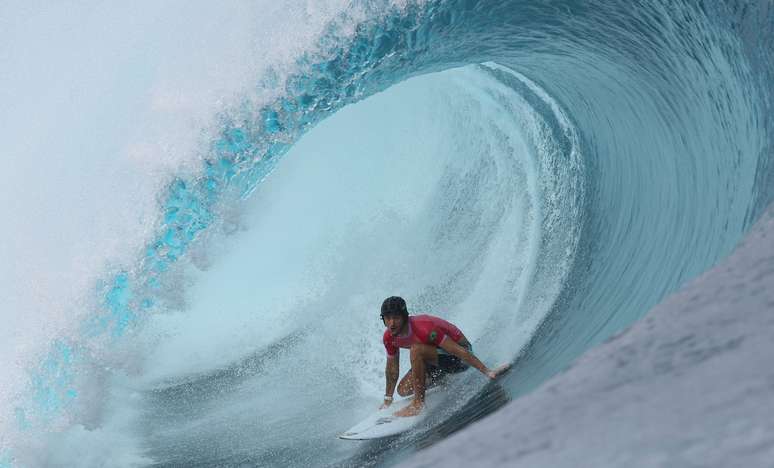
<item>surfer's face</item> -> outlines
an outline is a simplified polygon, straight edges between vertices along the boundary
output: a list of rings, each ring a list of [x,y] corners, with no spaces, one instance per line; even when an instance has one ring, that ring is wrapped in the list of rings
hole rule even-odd
[[[404,322],[402,315],[388,315],[384,317],[384,322],[390,332],[390,334],[394,336],[399,334],[403,326]]]

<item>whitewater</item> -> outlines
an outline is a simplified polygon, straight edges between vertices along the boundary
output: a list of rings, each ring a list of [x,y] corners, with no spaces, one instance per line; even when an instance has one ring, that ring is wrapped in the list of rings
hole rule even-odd
[[[605,362],[638,348],[636,342],[617,348],[621,331],[647,323],[650,309],[728,256],[774,199],[772,92],[774,60],[774,10],[768,1],[686,2],[599,2],[502,0],[374,1],[302,0],[276,2],[55,5],[44,2],[4,2],[0,7],[0,126],[2,130],[0,314],[0,467],[85,466],[379,466],[424,459],[451,434],[509,433],[543,443],[532,430],[547,413],[536,411],[527,427],[502,415],[550,407],[555,400],[575,409],[599,393],[562,395],[561,382],[605,380]],[[405,296],[411,312],[438,314],[460,326],[484,362],[514,361],[514,370],[494,387],[471,371],[451,383],[445,407],[403,437],[372,443],[342,442],[335,437],[376,408],[383,393],[384,355],[378,309],[385,296]],[[583,420],[551,412],[558,428],[547,440],[570,441],[609,410],[638,412],[623,398]],[[766,277],[763,247],[732,257],[735,271],[756,271],[750,285]],[[676,388],[680,372],[669,378],[629,379],[633,393],[656,396],[655,388]],[[625,463],[646,466],[675,463],[675,458],[649,459],[637,451]],[[690,463],[714,463],[745,444],[730,444],[710,459],[693,453]],[[621,463],[602,446],[594,446],[598,466]],[[659,337],[670,337],[680,322],[655,319]],[[522,460],[527,463],[576,460],[572,457]],[[561,374],[579,358],[584,370]],[[720,294],[708,303],[735,307]],[[744,422],[752,412],[723,413]],[[771,312],[771,304],[762,300],[754,309]]]

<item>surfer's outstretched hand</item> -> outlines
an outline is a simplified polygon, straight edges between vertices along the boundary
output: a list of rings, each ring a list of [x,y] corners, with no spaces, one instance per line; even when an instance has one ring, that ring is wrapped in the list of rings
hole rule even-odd
[[[499,366],[494,369],[487,372],[486,374],[489,379],[494,380],[508,371],[511,367],[511,363],[507,363]]]
[[[379,409],[381,410],[386,408],[390,406],[392,402],[391,400],[384,400],[384,401],[380,407]]]

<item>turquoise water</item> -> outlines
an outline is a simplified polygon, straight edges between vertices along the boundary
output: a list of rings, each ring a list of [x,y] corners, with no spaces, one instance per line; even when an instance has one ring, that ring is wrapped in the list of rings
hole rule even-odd
[[[381,464],[398,451],[413,450],[422,435],[455,414],[474,414],[482,382],[473,375],[456,382],[449,410],[407,437],[379,445],[343,444],[334,437],[371,408],[382,384],[377,307],[381,299],[400,290],[414,310],[445,314],[459,324],[487,360],[515,360],[516,367],[501,386],[508,399],[518,397],[565,367],[574,357],[640,318],[663,297],[725,256],[771,198],[771,133],[772,15],[765,3],[600,2],[458,1],[393,6],[374,1],[347,8],[327,26],[314,53],[298,53],[286,80],[254,79],[275,96],[258,105],[246,97],[219,110],[196,169],[181,170],[157,192],[159,219],[139,255],[96,281],[94,308],[51,345],[45,358],[29,371],[27,393],[12,406],[18,436],[7,450],[23,467],[41,459],[27,450],[40,440],[48,441],[48,459],[65,463],[92,444],[125,446],[127,465],[194,466]]]

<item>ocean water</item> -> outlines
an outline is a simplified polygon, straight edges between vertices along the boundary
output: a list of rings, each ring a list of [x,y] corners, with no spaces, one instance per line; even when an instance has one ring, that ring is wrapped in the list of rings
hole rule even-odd
[[[3,102],[2,234],[0,364],[0,466],[322,466],[390,464],[544,382],[585,350],[641,318],[656,302],[727,255],[772,198],[772,89],[774,13],[769,2],[718,2],[354,1],[315,1],[214,4],[179,2],[125,6],[5,2],[0,8],[0,91]],[[404,295],[411,311],[441,314],[460,326],[485,362],[515,361],[515,369],[494,389],[473,373],[451,383],[448,405],[421,427],[397,439],[372,444],[344,442],[335,437],[380,404],[384,362],[378,309],[384,296]]]

